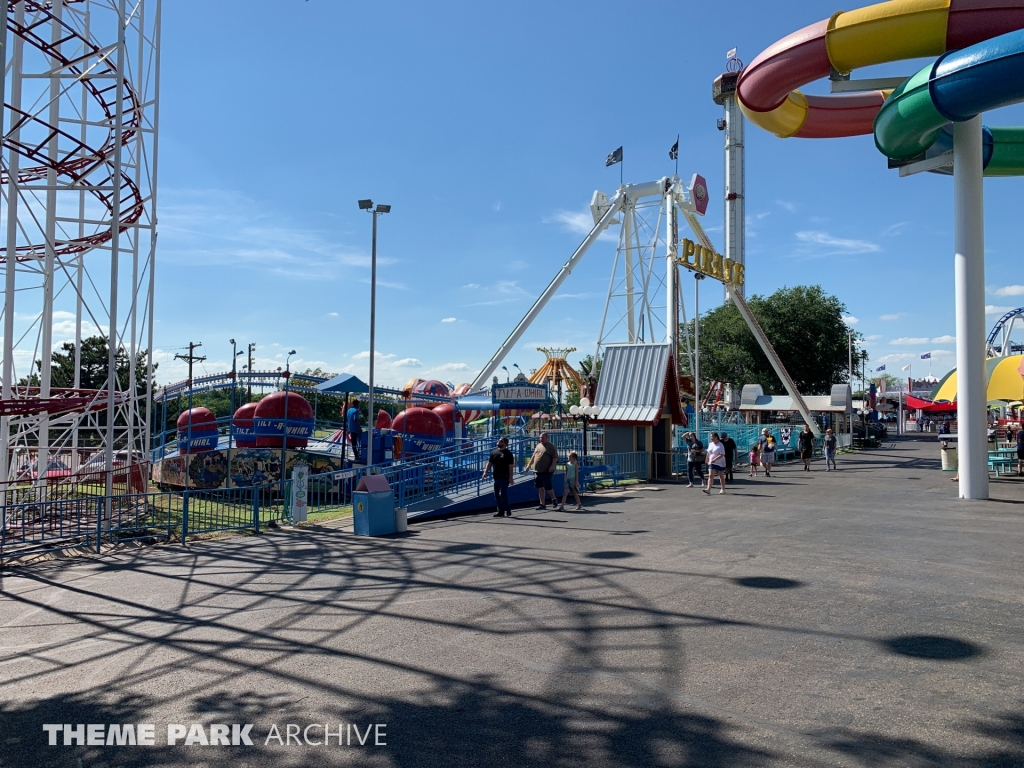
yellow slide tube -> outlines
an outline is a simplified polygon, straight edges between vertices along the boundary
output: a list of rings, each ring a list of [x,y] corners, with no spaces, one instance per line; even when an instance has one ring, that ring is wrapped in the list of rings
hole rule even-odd
[[[945,52],[950,0],[891,0],[886,2],[847,12],[838,13],[831,18],[826,36],[827,53],[833,68],[845,75],[858,68],[894,61],[940,55]]]

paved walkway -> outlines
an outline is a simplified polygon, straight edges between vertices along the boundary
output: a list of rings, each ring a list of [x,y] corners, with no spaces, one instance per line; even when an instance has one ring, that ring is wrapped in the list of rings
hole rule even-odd
[[[115,557],[76,559],[6,572],[0,582],[0,766],[391,766],[405,768],[456,766],[1004,766],[1024,764],[1024,478],[997,481],[991,502],[957,502],[954,485],[938,469],[938,447],[929,440],[841,458],[839,473],[780,466],[775,478],[739,483],[722,497],[675,485],[641,487],[600,495],[585,513],[519,511],[512,520],[480,516],[417,525],[406,538],[359,540],[342,527],[276,531],[263,536],[151,548]],[[43,723],[154,723],[155,747],[47,746]],[[252,723],[253,746],[166,746],[167,724]],[[265,742],[275,724],[284,741],[288,725],[355,723],[367,744],[324,747]],[[381,747],[364,730],[373,723],[386,723]]]

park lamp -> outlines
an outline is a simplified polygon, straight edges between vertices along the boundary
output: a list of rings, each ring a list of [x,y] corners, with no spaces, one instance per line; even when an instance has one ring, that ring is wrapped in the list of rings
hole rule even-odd
[[[371,210],[373,207],[373,201],[369,199],[359,200],[358,205],[359,209],[364,210]]]
[[[391,209],[391,205],[381,204],[377,204],[375,211],[376,213],[383,214],[390,213]]]

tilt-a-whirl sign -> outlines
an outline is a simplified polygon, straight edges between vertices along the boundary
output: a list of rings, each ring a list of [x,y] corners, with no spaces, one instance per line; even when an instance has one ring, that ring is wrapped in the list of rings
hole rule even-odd
[[[745,266],[735,262],[730,258],[725,258],[721,255],[699,244],[684,238],[681,242],[681,251],[677,261],[679,265],[692,271],[700,273],[729,285],[743,286],[745,277]]]

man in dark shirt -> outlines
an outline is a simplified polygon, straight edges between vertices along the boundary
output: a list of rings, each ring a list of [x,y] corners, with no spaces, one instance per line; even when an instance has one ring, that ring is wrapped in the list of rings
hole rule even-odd
[[[726,479],[731,482],[733,479],[733,465],[736,457],[737,445],[731,436],[727,435],[721,441],[725,450],[726,474]]]
[[[498,440],[497,448],[491,453],[483,471],[482,477],[486,477],[489,470],[493,472],[494,491],[497,507],[496,517],[506,516],[511,517],[511,510],[508,492],[509,486],[513,483],[512,476],[512,470],[515,460],[512,453],[507,448],[508,440],[503,437]]]

